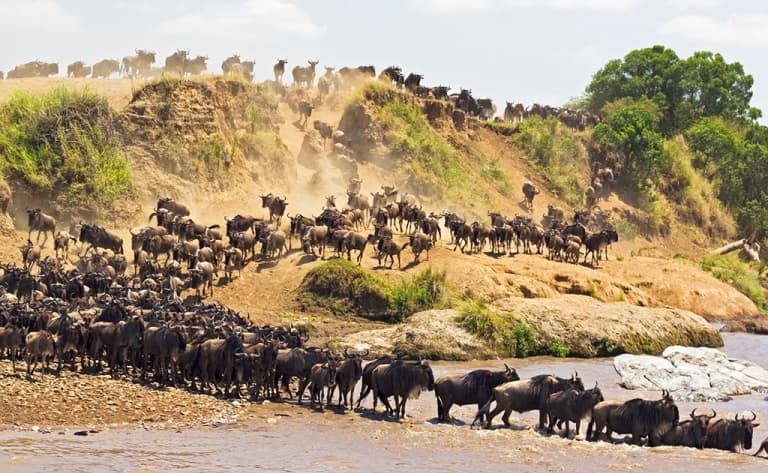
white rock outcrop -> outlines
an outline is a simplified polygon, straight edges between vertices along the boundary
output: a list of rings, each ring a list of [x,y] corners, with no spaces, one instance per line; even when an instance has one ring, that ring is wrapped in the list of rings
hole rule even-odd
[[[728,401],[735,395],[750,394],[754,392],[768,392],[768,371],[757,364],[745,360],[731,359],[721,351],[710,348],[696,348],[677,346],[670,346],[662,352],[662,357],[623,354],[614,358],[614,367],[621,377],[623,385],[628,389],[669,390],[675,399],[689,401]]]

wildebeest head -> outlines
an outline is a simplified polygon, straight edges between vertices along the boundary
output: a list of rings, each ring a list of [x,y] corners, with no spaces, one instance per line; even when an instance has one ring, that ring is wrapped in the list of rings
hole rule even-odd
[[[735,419],[739,424],[743,433],[742,446],[743,444],[744,449],[748,450],[752,449],[753,431],[755,427],[759,427],[760,423],[754,423],[757,417],[754,412],[750,411],[752,415],[752,419],[740,418],[736,413]]]

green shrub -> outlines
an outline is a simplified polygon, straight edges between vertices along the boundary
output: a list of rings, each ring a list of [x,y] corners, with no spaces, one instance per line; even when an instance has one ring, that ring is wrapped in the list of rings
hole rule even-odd
[[[459,315],[458,321],[461,325],[478,338],[484,341],[501,356],[514,356],[516,346],[512,323],[516,321],[511,314],[498,314],[491,310],[482,302],[472,299],[468,299],[461,302],[458,307]]]
[[[524,322],[520,322],[513,328],[513,333],[515,344],[515,357],[519,358],[523,358],[527,357],[533,348],[535,340],[537,334],[534,328]]]
[[[538,117],[532,117],[519,124],[519,132],[513,137],[513,142],[525,151],[537,169],[546,176],[555,192],[570,205],[576,207],[582,205],[586,180],[584,176],[588,171],[586,152],[581,142],[554,117],[546,119]]]
[[[570,348],[560,342],[554,341],[550,346],[550,352],[553,356],[561,358],[566,358],[570,353]]]
[[[433,308],[442,298],[446,275],[444,271],[434,271],[430,268],[422,271],[417,275],[411,279],[405,279],[391,289],[390,294],[390,305],[394,313],[394,317],[397,321],[401,321],[406,317],[417,312]]]
[[[389,310],[389,296],[390,286],[388,282],[381,279],[352,262],[342,259],[336,259],[317,266],[308,271],[299,288],[299,301],[306,306],[318,305],[327,309],[337,315],[350,315],[355,313],[377,319],[388,319],[390,315]]]
[[[299,289],[299,302],[306,306],[320,306],[338,315],[351,315],[355,314],[374,319],[400,322],[413,313],[434,308],[442,300],[446,274],[441,271],[434,271],[430,268],[424,270],[412,278],[393,283],[381,278],[349,261],[337,259],[322,264],[311,269],[304,278]]]
[[[702,269],[709,272],[718,279],[732,286],[753,301],[758,308],[764,312],[768,312],[768,301],[766,298],[766,281],[760,278],[759,268],[748,263],[743,262],[733,255],[707,255],[701,262]]]
[[[0,107],[0,167],[3,174],[23,181],[35,191],[52,195],[68,208],[90,205],[107,210],[117,198],[132,192],[133,182],[127,160],[120,152],[114,124],[114,115],[105,98],[86,90],[81,92],[60,88],[42,95],[21,91],[14,92]]]

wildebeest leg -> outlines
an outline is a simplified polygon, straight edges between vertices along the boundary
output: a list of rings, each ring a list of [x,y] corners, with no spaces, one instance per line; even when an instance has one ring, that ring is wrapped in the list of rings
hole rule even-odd
[[[511,425],[509,421],[509,417],[510,417],[512,411],[511,407],[504,409],[504,413],[502,417],[502,420],[506,427],[510,427]],[[497,408],[498,410],[498,405]]]
[[[298,404],[301,405],[302,403],[302,399],[304,392],[307,387],[309,383],[309,381],[308,376],[301,379],[299,384],[298,397]]]
[[[483,407],[486,411],[486,428],[491,428],[493,418],[497,415],[505,409],[499,406],[498,402],[496,406],[491,412],[487,412],[487,408],[489,407],[490,401]],[[482,415],[479,411],[478,416]]]
[[[564,438],[569,438],[569,433],[570,435],[569,428],[569,421],[567,420],[565,420],[565,425]]]

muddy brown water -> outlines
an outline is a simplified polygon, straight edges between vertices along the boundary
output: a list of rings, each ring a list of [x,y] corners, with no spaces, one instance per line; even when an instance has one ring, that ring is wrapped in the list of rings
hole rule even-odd
[[[433,393],[423,393],[421,398],[408,403],[409,421],[396,422],[368,412],[317,411],[284,403],[249,407],[250,417],[232,425],[180,431],[115,428],[83,438],[57,429],[51,433],[6,431],[0,433],[0,472],[50,471],[57,472],[119,471],[124,472],[187,471],[274,471],[297,472],[326,471],[468,471],[540,471],[609,472],[615,471],[714,472],[745,472],[768,471],[768,460],[743,454],[672,447],[644,448],[623,444],[614,445],[543,436],[532,429],[537,420],[537,414],[512,415],[513,429],[499,428],[500,416],[494,420],[496,427],[490,430],[472,430],[469,425],[476,411],[475,406],[453,407],[452,414],[459,420],[451,425],[434,423],[436,408]],[[542,373],[553,373],[564,376],[576,370],[589,387],[597,380],[606,398],[627,399],[640,395],[655,399],[659,393],[623,390],[610,360],[566,360],[538,357],[524,360],[507,360],[524,377]],[[693,407],[714,407],[720,414],[729,415],[745,410],[755,410],[761,423],[754,436],[755,447],[768,435],[768,403],[764,394],[753,394],[725,403],[704,404],[678,403],[682,413],[690,412]],[[748,334],[724,334],[726,354],[768,366],[768,339]],[[458,373],[480,367],[501,367],[501,362],[433,363],[435,375]],[[583,422],[582,437],[587,429]]]

